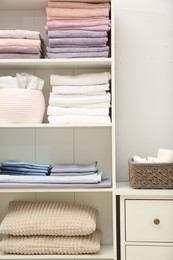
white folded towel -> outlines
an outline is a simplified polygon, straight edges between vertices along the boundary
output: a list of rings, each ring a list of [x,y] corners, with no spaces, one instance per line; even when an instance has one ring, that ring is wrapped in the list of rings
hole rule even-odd
[[[70,124],[91,123],[110,123],[110,117],[108,116],[95,116],[77,115],[66,115],[62,116],[48,116],[48,119],[49,123],[54,124]]]
[[[49,103],[50,105],[57,106],[55,105],[59,106],[68,107],[73,106],[78,107],[82,104],[83,106],[84,102],[86,104],[92,104],[106,102],[110,102],[110,93],[108,93],[104,95],[89,95],[91,96],[82,95],[74,96],[72,95],[68,97],[65,95],[54,95],[51,93],[50,92]]]
[[[54,116],[71,115],[82,115],[99,116],[108,116],[109,114],[109,108],[85,108],[71,107],[67,108],[52,106],[49,105],[47,109],[47,115]]]
[[[8,76],[1,76],[0,79],[0,88],[18,88],[18,85],[16,77]]]
[[[108,83],[111,77],[110,73],[108,72],[103,72],[101,73],[93,73],[74,75],[64,75],[66,76],[58,75],[51,75],[50,78],[50,84],[53,85],[72,85],[76,86],[85,85],[91,85],[104,84]]]
[[[55,94],[81,94],[98,93],[104,91],[108,91],[109,89],[109,84],[101,84],[99,85],[90,85],[74,86],[53,86],[52,88],[52,92]]]
[[[27,39],[25,38],[30,39],[35,39],[39,40],[40,38],[40,32],[36,31],[22,30],[0,30],[0,38],[16,38]]]

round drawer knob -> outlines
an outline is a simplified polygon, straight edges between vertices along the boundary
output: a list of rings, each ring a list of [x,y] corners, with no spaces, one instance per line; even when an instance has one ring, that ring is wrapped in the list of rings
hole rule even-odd
[[[159,225],[160,224],[160,220],[157,218],[155,219],[153,220],[155,221],[153,221],[155,225]]]

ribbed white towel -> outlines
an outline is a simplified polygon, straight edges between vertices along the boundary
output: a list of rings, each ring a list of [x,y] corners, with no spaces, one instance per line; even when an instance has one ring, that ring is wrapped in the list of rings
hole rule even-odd
[[[51,85],[72,85],[76,86],[83,85],[91,85],[104,84],[108,83],[111,77],[110,73],[108,72],[103,72],[101,73],[93,73],[74,75],[68,75],[64,76],[60,75],[51,75],[50,77],[50,81]]]
[[[81,103],[82,104],[92,104],[106,102],[110,102],[110,93],[106,93],[105,95],[91,95],[89,96],[75,95],[75,97],[71,96],[70,98],[69,96],[67,97],[64,95],[58,96],[50,94],[49,100],[49,104],[55,106],[60,106],[62,105],[68,107],[72,106],[79,107]]]
[[[97,173],[89,175],[71,176],[25,176],[5,175],[0,175],[0,182],[11,183],[15,182],[18,183],[96,183],[101,182],[101,177],[102,173],[100,172],[98,173]]]
[[[104,91],[108,91],[109,89],[109,84],[101,84],[99,85],[93,85],[87,86],[89,85],[77,86],[53,86],[52,88],[52,92],[55,94],[87,94],[96,93]]]
[[[79,115],[102,116],[108,116],[109,114],[109,108],[83,108],[71,107],[67,108],[52,106],[49,105],[47,109],[47,115],[51,116],[55,116],[72,115]]]
[[[0,79],[0,88],[18,88],[18,86],[17,82],[16,77],[8,76],[1,76]]]
[[[48,119],[49,123],[54,124],[73,124],[78,123],[76,124],[85,123],[110,123],[110,117],[108,116],[95,116],[77,115],[66,115],[62,116],[48,116]]]

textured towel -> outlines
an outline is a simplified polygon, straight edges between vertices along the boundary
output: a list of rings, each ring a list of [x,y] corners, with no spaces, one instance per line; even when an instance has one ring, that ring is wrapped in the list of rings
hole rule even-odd
[[[87,2],[91,3],[91,0],[71,0],[71,2]],[[110,0],[94,0],[95,3],[101,3],[106,2],[110,2]],[[58,0],[48,0],[48,2],[56,2],[60,0]]]
[[[94,38],[107,37],[107,32],[105,31],[92,31],[84,30],[86,31],[82,30],[58,30],[54,31],[48,31],[48,37],[51,38]]]
[[[70,124],[91,123],[110,123],[110,117],[108,116],[91,116],[81,115],[83,116],[77,115],[66,115],[62,116],[48,116],[48,119],[49,123],[56,124]]]
[[[80,236],[87,235],[93,233],[96,229],[96,222],[97,210],[91,207],[83,205],[71,203],[62,202],[42,201],[11,201],[8,208],[7,213],[0,225],[0,233],[18,236],[44,235],[57,236]]]
[[[8,236],[3,239],[0,243],[0,247],[3,252],[11,254],[23,254],[28,255],[41,254],[45,255],[46,254],[52,255],[53,254],[62,254],[60,255],[66,254],[70,255],[87,254],[91,254],[96,253],[100,251],[101,232],[97,230],[90,235],[79,237],[68,237],[34,236],[25,237],[25,236],[18,237],[14,236]]]
[[[72,27],[79,26],[95,26],[106,25],[110,26],[111,25],[111,21],[107,18],[91,19],[91,18],[86,19],[88,18],[84,19],[80,19],[82,20],[76,19],[65,19],[67,20],[60,19],[62,20],[57,20],[47,21],[47,26],[48,28],[59,27],[63,27],[74,26]]]
[[[29,89],[42,90],[44,85],[44,80],[36,76],[26,73],[16,73],[17,83],[18,81],[18,86],[21,88]]]
[[[34,54],[36,53],[31,54],[21,53],[0,53],[0,59],[38,59],[40,58],[40,54]]]
[[[93,109],[87,108],[77,108],[75,107],[67,108],[52,106],[48,106],[47,111],[47,115],[54,116],[71,115],[82,115],[99,116],[108,116],[109,114],[109,108],[91,108]]]
[[[101,8],[89,9],[72,9],[62,8],[53,8],[47,7],[46,9],[47,17],[57,17],[57,19],[60,19],[65,17],[70,18],[77,18],[94,17],[107,17],[109,16],[109,12],[110,8],[108,7]]]
[[[87,94],[98,93],[104,91],[108,91],[109,89],[109,84],[101,84],[99,85],[91,85],[75,86],[53,86],[52,89],[52,93],[57,94]]]
[[[37,47],[31,46],[32,47],[28,46],[2,46],[4,47],[0,46],[0,53],[19,53],[17,54],[21,53],[32,54],[32,53],[39,54],[39,51]],[[41,57],[41,54],[40,55]]]
[[[95,46],[106,46],[108,39],[108,37],[102,37],[100,38],[49,38],[48,41],[49,47],[56,47],[64,45],[77,45],[82,46],[80,45]]]
[[[110,26],[109,25],[105,25],[91,26],[81,26],[83,25],[79,26],[75,25],[76,26],[70,25],[68,26],[63,26],[55,27],[45,26],[45,30],[47,31],[48,30],[56,30],[60,29],[64,30],[66,29],[70,30],[75,29],[83,30],[98,31],[106,31],[106,32],[110,30]]]
[[[88,57],[98,58],[100,57],[101,58],[105,57],[106,59],[109,55],[109,52],[107,51],[103,52],[83,52],[85,53],[80,52],[74,53],[75,52],[69,53],[61,53],[55,54],[57,53],[51,53],[47,52],[47,57],[50,59],[63,58],[61,59],[66,58],[90,58]]]
[[[58,54],[59,53],[71,53],[75,52],[73,53],[78,53],[83,52],[81,53],[88,52],[86,53],[91,52],[102,52],[109,51],[109,46],[101,47],[84,47],[86,46],[80,47],[67,47],[61,46],[63,47],[55,48],[47,47],[47,52],[52,53]]]
[[[87,3],[77,2],[79,3],[75,2],[48,2],[48,7],[62,8],[66,8],[81,9],[81,8],[84,9],[88,9],[103,8],[107,7],[110,8],[110,4],[108,3]]]
[[[106,102],[110,102],[110,93],[108,93],[104,95],[89,95],[91,96],[80,95],[78,96],[74,95],[70,97],[66,97],[65,95],[56,95],[52,96],[50,92],[49,103],[51,105],[60,106],[62,105],[68,107],[74,106],[79,107],[81,103],[82,104],[92,104]],[[74,96],[76,97],[73,97]]]
[[[10,38],[12,39],[7,38],[9,39],[3,38],[4,39],[0,38],[0,46],[17,46],[15,45],[22,46],[34,46],[38,48],[38,52],[41,48],[41,42],[40,40],[26,39],[16,39]]]
[[[50,75],[50,81],[51,85],[72,85],[78,86],[87,85],[103,84],[108,83],[111,77],[110,73],[108,72],[101,72],[99,73],[86,73],[75,75],[54,75]]]
[[[35,39],[39,40],[40,38],[40,32],[36,31],[22,30],[0,30],[0,38],[14,38],[29,39]]]

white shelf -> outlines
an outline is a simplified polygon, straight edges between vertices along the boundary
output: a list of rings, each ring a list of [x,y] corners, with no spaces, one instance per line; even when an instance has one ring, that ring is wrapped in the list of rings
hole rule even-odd
[[[55,128],[72,127],[112,127],[112,123],[98,124],[54,124],[44,123],[42,124],[0,124],[0,128]]]
[[[84,192],[88,193],[95,192],[99,192],[112,193],[113,189],[114,188],[72,188],[74,189],[70,188],[52,188],[53,189],[39,188],[21,188],[22,189],[18,188],[14,189],[15,188],[6,188],[2,189],[1,187],[0,192],[1,193],[7,193],[5,192],[11,193],[15,193],[13,192],[20,193],[33,193],[31,192],[36,193],[34,192],[39,193],[45,192],[43,193],[62,192],[70,193],[72,192],[77,193]]]
[[[31,68],[36,67],[38,70],[39,68],[43,69],[50,68],[48,69],[55,68],[96,68],[94,67],[101,68],[110,67],[111,65],[112,59],[110,58],[77,58],[73,59],[0,59],[0,68],[4,69],[5,68]]]
[[[82,259],[113,259],[113,246],[111,245],[103,245],[101,248],[100,252],[97,254],[79,255],[20,255],[2,254],[4,253],[0,252],[0,259],[18,259],[16,260],[23,259],[63,259],[77,259],[75,258]]]
[[[143,196],[141,195],[150,196],[173,196],[173,190],[169,189],[165,190],[166,189],[135,189],[131,188],[129,182],[117,182],[116,187],[116,195],[127,196]]]

